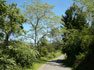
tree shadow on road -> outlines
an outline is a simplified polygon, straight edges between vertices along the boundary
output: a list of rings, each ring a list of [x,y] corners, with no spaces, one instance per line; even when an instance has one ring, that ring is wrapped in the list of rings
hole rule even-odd
[[[57,60],[53,60],[48,62],[49,63],[47,64],[52,64],[50,63],[49,62],[52,62],[60,64],[61,65],[56,65],[56,66],[67,67],[72,67],[72,65],[71,65],[66,61],[68,60],[58,59]],[[53,65],[55,66],[55,64]]]
[[[49,61],[50,62],[61,63],[64,61],[60,59],[55,60]]]

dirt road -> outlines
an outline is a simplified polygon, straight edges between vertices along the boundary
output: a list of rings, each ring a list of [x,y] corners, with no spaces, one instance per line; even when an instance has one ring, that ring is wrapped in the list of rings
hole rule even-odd
[[[40,67],[39,66],[38,70],[73,70],[71,68],[67,67],[66,67],[62,64],[62,60],[63,60],[65,56],[63,55],[55,59],[44,64]]]

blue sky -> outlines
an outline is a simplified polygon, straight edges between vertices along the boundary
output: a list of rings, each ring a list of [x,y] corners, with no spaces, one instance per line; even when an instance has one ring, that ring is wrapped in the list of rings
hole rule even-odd
[[[74,3],[72,0],[42,0],[43,3],[48,2],[50,4],[55,6],[53,10],[54,13],[58,16],[64,15],[66,10]],[[28,0],[7,0],[9,4],[13,3],[17,3],[18,5],[17,4],[18,8],[22,9],[20,6],[24,4],[24,2],[30,3],[29,2]],[[25,24],[24,27],[25,30],[29,30],[30,26],[27,24]]]
[[[73,1],[71,0],[43,0],[43,2],[48,2],[50,4],[55,6],[53,10],[56,14],[56,15],[61,16],[63,13],[63,16],[65,12],[73,3]]]
[[[56,15],[61,16],[63,13],[63,16],[65,12],[73,3],[73,1],[71,0],[42,0],[43,3],[48,2],[50,4],[55,6],[55,9],[54,7],[53,12],[55,12]],[[10,3],[17,3],[18,5],[18,7],[22,8],[19,6],[24,4],[24,2],[28,2],[28,0],[7,0],[9,4]]]

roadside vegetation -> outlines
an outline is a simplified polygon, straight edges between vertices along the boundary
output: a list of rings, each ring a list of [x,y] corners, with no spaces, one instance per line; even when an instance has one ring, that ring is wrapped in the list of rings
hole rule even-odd
[[[63,39],[63,47],[62,52],[65,53],[66,53],[67,57],[64,61],[64,64],[67,66],[73,67],[73,70],[92,70],[94,69],[93,64],[94,66],[94,59],[93,61],[94,57],[93,58],[94,54],[93,56],[94,51],[93,53],[94,49],[93,47],[94,43],[94,33],[93,35],[94,31],[93,33],[94,29],[94,20],[93,22],[94,17],[93,14],[94,16],[93,2],[94,4],[93,0],[80,0],[76,2],[79,3],[83,6],[80,6],[74,3],[73,6],[72,6],[64,13],[67,15],[63,16],[62,17],[62,22],[64,22],[64,27],[61,28],[64,30],[64,34],[62,35]]]
[[[37,0],[31,0],[31,4],[29,5],[23,5],[22,8],[26,9],[22,15],[21,12],[21,11],[18,7],[17,9],[17,4],[11,3],[13,4],[8,4],[7,1],[0,1],[0,70],[23,70],[28,69],[30,68],[36,70],[34,69],[38,67],[42,64],[48,61],[49,60],[54,58],[60,55],[61,54],[60,52],[61,48],[59,37],[58,39],[59,31],[58,26],[55,26],[58,24],[59,20],[59,17],[54,14],[51,10],[55,6],[50,5],[47,3],[43,4],[41,3]],[[25,24],[27,24],[31,26],[30,30],[26,31],[23,26]],[[57,20],[58,21],[53,21],[53,20]],[[27,41],[29,38],[29,42]],[[54,33],[51,32],[54,31]],[[56,25],[54,25],[55,23]],[[30,42],[31,41],[33,42]]]
[[[94,66],[93,68],[94,62],[94,9],[93,4],[94,6],[94,1],[92,0],[74,0],[75,3],[69,8],[66,10],[65,15],[62,15],[62,17],[57,16],[52,10],[53,10],[54,6],[47,3],[41,3],[41,1],[39,0],[30,0],[30,4],[24,3],[25,4],[20,7],[23,9],[18,8],[17,5],[18,4],[12,3],[13,4],[8,4],[6,0],[0,0],[0,70],[37,70],[38,67],[48,61],[57,57],[61,55],[61,51],[64,54],[66,54],[66,59],[61,62],[64,64],[64,65],[69,67],[69,66],[73,68],[73,70],[94,70]],[[29,25],[31,27],[27,29],[29,30],[25,30],[25,25]]]

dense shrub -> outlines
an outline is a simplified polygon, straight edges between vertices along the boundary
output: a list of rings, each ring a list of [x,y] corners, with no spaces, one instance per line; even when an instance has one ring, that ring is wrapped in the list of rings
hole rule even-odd
[[[60,42],[52,42],[54,43],[50,43],[44,46],[40,46],[38,50],[39,50],[40,56],[45,57],[51,58],[55,57],[55,54],[58,50],[61,51],[61,46]]]
[[[81,46],[81,37],[78,30],[73,30],[72,33],[71,33],[67,36],[67,40],[64,44],[63,49],[63,53],[67,53],[67,56],[72,56],[73,57],[74,56],[75,58],[75,54],[76,55],[80,54],[78,53],[83,51],[82,50],[80,46]]]
[[[72,65],[76,68],[81,64],[83,64],[83,67],[85,62],[85,66],[86,64],[89,65],[86,63],[91,63],[89,62],[92,57],[93,59],[94,51],[94,35],[92,31],[90,30],[93,30],[93,27],[89,27],[91,28],[86,28],[81,31],[75,30],[74,30],[69,34],[68,35],[66,39],[68,39],[64,42],[63,51],[62,49],[63,53],[66,53],[67,55],[67,63],[71,63],[69,64]],[[87,60],[89,61],[86,61]],[[83,62],[84,60],[84,63]]]
[[[31,66],[36,58],[36,57],[38,53],[36,50],[29,48],[31,47],[22,43],[18,43],[18,44],[15,45],[17,46],[9,46],[10,48],[10,53],[14,53],[10,55],[10,57],[14,57],[15,60],[17,64],[19,64],[23,67],[27,67]],[[12,47],[14,48],[11,48]]]
[[[3,50],[0,50],[0,70],[22,70],[22,68],[16,64],[16,62],[13,57],[11,58],[10,59],[9,55],[5,54],[3,54]]]
[[[48,50],[46,46],[44,46],[39,49],[40,56],[42,56],[43,57],[48,55]]]
[[[24,68],[32,66],[34,61],[35,61],[38,54],[38,52],[32,48],[31,49],[30,45],[27,45],[21,42],[13,42],[15,43],[10,43],[10,47],[9,45],[8,48],[4,49],[3,47],[0,51],[0,62],[1,66],[0,64],[0,70],[21,70],[21,68]]]

